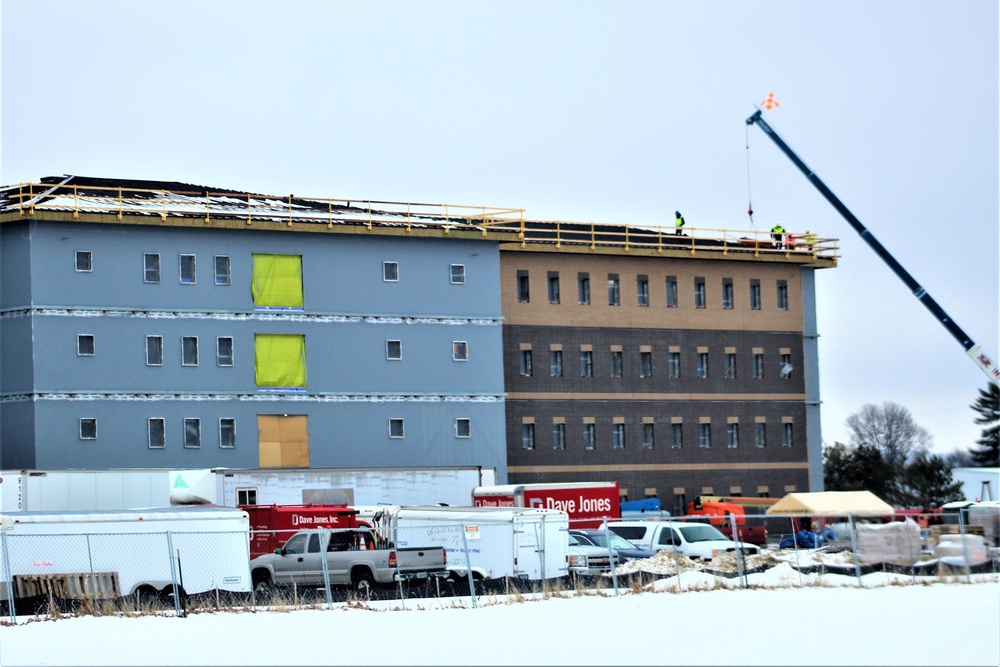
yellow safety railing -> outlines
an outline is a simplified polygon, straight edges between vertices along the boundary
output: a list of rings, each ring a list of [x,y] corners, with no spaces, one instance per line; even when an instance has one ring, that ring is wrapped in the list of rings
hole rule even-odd
[[[663,226],[525,219],[523,208],[346,199],[256,195],[248,193],[107,187],[71,184],[24,183],[10,187],[8,210],[18,210],[21,215],[34,215],[36,211],[70,211],[75,219],[82,214],[114,214],[119,221],[126,215],[158,215],[163,221],[171,217],[202,217],[206,223],[228,219],[244,220],[246,225],[262,222],[281,222],[288,226],[320,224],[331,230],[337,225],[396,227],[409,233],[415,228],[450,230],[461,229],[510,234],[523,247],[536,244],[550,245],[556,250],[584,247],[591,249],[650,250],[660,253],[669,250],[681,250],[693,255],[705,251],[727,255],[732,253],[832,260],[839,258],[838,240],[805,232],[787,232],[775,238],[769,231],[720,229],[687,227],[678,235],[672,222]]]

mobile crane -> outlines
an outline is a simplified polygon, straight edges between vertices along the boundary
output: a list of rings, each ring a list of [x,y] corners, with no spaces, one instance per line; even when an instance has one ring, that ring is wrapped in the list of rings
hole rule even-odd
[[[966,353],[987,376],[993,384],[1000,385],[1000,369],[982,350],[980,345],[974,343],[971,339],[927,292],[885,248],[825,184],[796,154],[767,123],[762,116],[762,111],[759,109],[745,121],[747,125],[757,124],[799,169],[806,177],[846,220],[862,238],[883,260],[925,306],[962,346]]]

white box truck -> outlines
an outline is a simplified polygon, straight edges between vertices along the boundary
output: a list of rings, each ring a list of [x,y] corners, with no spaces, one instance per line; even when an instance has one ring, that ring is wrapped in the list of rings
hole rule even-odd
[[[426,545],[440,545],[445,547],[450,578],[456,581],[465,581],[470,565],[474,579],[494,579],[509,578],[531,580],[551,579],[568,576],[568,516],[566,512],[546,509],[419,506],[386,508],[391,539],[400,547]],[[376,526],[385,526],[384,520]]]
[[[152,598],[172,596],[174,581],[178,582],[186,595],[217,590],[249,594],[251,588],[249,561],[249,516],[244,510],[216,507],[49,512],[23,512],[0,515],[0,602],[15,602],[19,598],[52,597],[65,600],[104,600],[133,595]]]

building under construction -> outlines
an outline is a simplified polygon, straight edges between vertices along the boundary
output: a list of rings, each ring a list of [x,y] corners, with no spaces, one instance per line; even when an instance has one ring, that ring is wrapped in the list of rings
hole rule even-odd
[[[667,507],[699,494],[777,495],[822,487],[814,269],[836,266],[837,241],[814,237],[773,246],[768,233],[686,227],[685,233],[617,224],[532,221],[519,209],[262,195],[179,183],[63,176],[0,190],[0,469],[482,466],[496,469],[499,482],[618,480],[628,499],[658,495]]]

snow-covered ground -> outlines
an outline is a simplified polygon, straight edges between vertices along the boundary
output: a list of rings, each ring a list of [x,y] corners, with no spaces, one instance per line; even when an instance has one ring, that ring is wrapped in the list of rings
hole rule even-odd
[[[0,666],[29,665],[463,665],[667,665],[1000,665],[1000,579],[993,574],[954,578],[945,584],[932,576],[921,582],[909,576],[878,573],[864,575],[861,587],[854,576],[801,574],[785,563],[748,576],[749,590],[736,581],[693,570],[651,582],[645,592],[622,588],[620,598],[610,589],[587,593],[570,592],[543,598],[482,597],[474,609],[468,597],[336,605],[317,609],[195,613],[187,616],[85,617],[35,620],[19,616],[17,625],[0,625]]]

